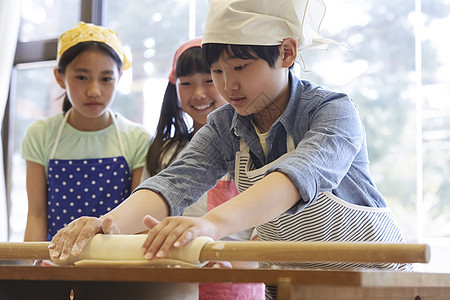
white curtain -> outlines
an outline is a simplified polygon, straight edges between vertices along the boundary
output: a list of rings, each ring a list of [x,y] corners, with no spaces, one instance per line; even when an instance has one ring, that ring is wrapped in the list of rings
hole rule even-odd
[[[5,107],[8,95],[10,79],[19,31],[20,19],[20,0],[0,0],[0,84],[0,121],[2,121],[3,114]],[[7,234],[8,224],[6,198],[6,192],[5,185],[2,147],[0,147],[0,242],[7,241]]]

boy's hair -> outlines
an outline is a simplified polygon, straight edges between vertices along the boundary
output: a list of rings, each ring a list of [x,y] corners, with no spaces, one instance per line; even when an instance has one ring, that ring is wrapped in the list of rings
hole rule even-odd
[[[268,46],[254,45],[241,45],[214,43],[206,43],[202,45],[202,51],[203,59],[209,67],[218,60],[220,56],[224,53],[228,54],[229,56],[241,59],[257,59],[259,58],[265,60],[271,68],[274,68],[276,62],[280,55],[279,45]]]
[[[77,57],[82,53],[89,50],[93,50],[100,51],[108,55],[116,62],[119,72],[121,71],[122,67],[122,62],[120,58],[117,54],[111,47],[106,44],[101,42],[92,41],[88,41],[79,43],[68,49],[63,53],[59,60],[58,65],[58,72],[61,74],[65,74],[66,69],[69,64]],[[72,106],[70,102],[66,93],[64,97],[63,106],[63,111],[67,112]]]
[[[177,157],[180,152],[191,139],[193,135],[193,131],[188,126],[186,122],[185,116],[178,99],[175,85],[169,82],[166,90],[161,108],[160,116],[155,137],[152,142],[147,153],[146,162],[146,167],[152,177],[162,170],[162,163],[163,159],[170,163]],[[176,77],[185,76],[189,76],[198,73],[210,74],[210,70],[202,58],[202,51],[200,47],[193,47],[186,50],[180,56],[177,61],[175,71]],[[169,159],[166,158],[169,154]]]

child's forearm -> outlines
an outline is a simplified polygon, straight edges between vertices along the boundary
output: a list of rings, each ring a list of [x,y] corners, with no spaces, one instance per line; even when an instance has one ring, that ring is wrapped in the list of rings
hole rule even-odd
[[[163,198],[158,194],[150,190],[142,189],[135,192],[123,202],[113,210],[101,218],[111,216],[122,234],[132,234],[144,231],[144,230],[149,229],[144,225],[143,220],[146,215],[150,215],[159,220],[163,219],[169,215],[169,207]]]
[[[246,191],[208,212],[204,217],[215,224],[219,232],[220,238],[267,222],[282,214],[294,205],[301,199],[298,190],[289,178],[285,174],[278,172],[273,172],[256,183]]]
[[[24,241],[46,241],[47,239],[47,222],[46,215],[42,216],[43,217],[32,215],[28,215],[27,223],[24,237]]]
[[[132,171],[132,184],[131,186],[132,190],[133,190],[138,187],[141,182],[141,176],[143,171],[143,167],[139,168],[137,168]]]

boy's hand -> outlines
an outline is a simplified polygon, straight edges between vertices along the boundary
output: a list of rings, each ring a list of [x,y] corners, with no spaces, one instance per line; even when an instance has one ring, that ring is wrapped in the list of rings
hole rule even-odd
[[[95,234],[99,233],[112,234],[119,234],[120,232],[112,217],[99,218],[91,217],[82,217],[75,220],[58,232],[53,238],[49,246],[49,249],[54,249],[51,259],[67,260],[71,256],[78,256],[82,250]]]
[[[214,224],[207,220],[201,217],[167,217],[160,222],[151,216],[147,215],[144,219],[144,224],[150,229],[147,238],[144,243],[141,250],[147,260],[155,257],[160,258],[164,258],[171,247],[180,247],[186,244],[190,241],[200,236],[208,236],[214,239],[216,232]]]

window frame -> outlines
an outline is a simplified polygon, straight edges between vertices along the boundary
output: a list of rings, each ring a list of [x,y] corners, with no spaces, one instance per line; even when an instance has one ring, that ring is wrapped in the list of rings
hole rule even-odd
[[[15,56],[12,70],[10,80],[9,92],[5,108],[1,131],[2,137],[3,156],[6,199],[6,215],[8,220],[7,225],[7,240],[9,240],[11,235],[11,230],[9,221],[11,212],[11,184],[13,143],[10,138],[12,136],[14,128],[12,126],[14,119],[14,113],[11,108],[17,99],[15,94],[17,82],[16,74],[18,64],[34,63],[55,60],[57,52],[57,38],[25,42],[21,42],[19,37],[17,44]],[[80,0],[81,10],[80,21],[91,23],[98,25],[104,25],[106,6],[106,0]]]

